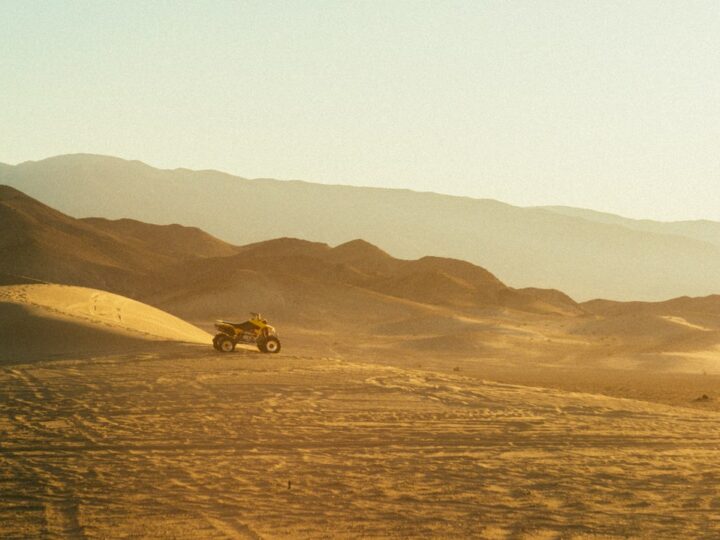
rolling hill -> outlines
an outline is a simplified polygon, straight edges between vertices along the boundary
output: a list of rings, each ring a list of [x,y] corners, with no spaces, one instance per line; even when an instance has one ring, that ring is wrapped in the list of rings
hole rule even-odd
[[[410,259],[431,255],[465,260],[493,270],[502,281],[514,287],[537,287],[562,290],[579,300],[599,299],[656,301],[684,295],[705,296],[720,291],[720,249],[717,222],[661,223],[634,220],[574,209],[546,208],[521,208],[494,201],[397,190],[314,184],[306,182],[240,178],[215,171],[160,170],[138,162],[103,156],[77,154],[0,167],[0,183],[9,184],[75,217],[130,218],[150,223],[194,225],[232,244],[245,244],[280,237],[293,237],[336,245],[361,237],[395,257]]]
[[[0,186],[0,273],[45,281],[100,288],[125,294],[137,295],[140,290],[152,285],[152,276],[162,268],[180,261],[235,252],[235,248],[197,229],[175,225],[162,226],[145,224],[129,220],[112,221],[101,219],[78,220],[53,209],[9,186]]]
[[[243,318],[248,311],[262,311],[301,342],[319,339],[364,346],[369,343],[387,352],[447,354],[491,358],[563,358],[604,359],[627,355],[699,354],[703,366],[714,361],[720,342],[720,303],[717,296],[698,298],[683,297],[663,302],[624,302],[597,300],[579,303],[557,289],[510,287],[484,268],[458,259],[428,256],[413,260],[398,259],[367,241],[357,239],[332,247],[325,243],[284,237],[240,246],[229,245],[193,227],[152,225],[132,220],[76,219],[55,210],[8,186],[0,189],[0,271],[3,284],[32,287],[38,281],[100,289],[133,298],[207,328],[214,318]]]
[[[560,293],[535,289],[520,291],[508,287],[486,270],[464,261],[427,256],[418,260],[401,260],[362,240],[354,240],[333,248],[326,244],[288,238],[277,239],[239,247],[229,245],[197,229],[177,225],[159,226],[131,220],[76,219],[63,214],[8,186],[0,186],[0,247],[5,255],[0,262],[0,272],[28,279],[95,287],[162,304],[172,299],[177,311],[180,297],[196,303],[199,296],[234,290],[245,304],[250,297],[267,306],[272,298],[298,297],[298,304],[307,308],[327,304],[327,291],[337,289],[340,295],[390,299],[462,309],[501,307],[541,313],[578,313],[582,311],[574,301]],[[328,304],[325,309],[330,312],[335,310]],[[312,288],[322,292],[311,295]]]

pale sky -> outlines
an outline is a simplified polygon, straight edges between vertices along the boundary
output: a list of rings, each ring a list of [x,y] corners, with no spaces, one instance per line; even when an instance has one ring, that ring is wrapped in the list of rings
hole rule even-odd
[[[591,208],[629,216],[667,220],[704,218],[720,220],[720,4],[717,0],[537,1],[295,1],[291,2],[151,1],[56,1],[0,0],[0,162],[13,164],[60,154],[83,152],[114,155],[165,168],[219,169],[236,175],[412,189],[495,199],[522,206],[559,204]]]

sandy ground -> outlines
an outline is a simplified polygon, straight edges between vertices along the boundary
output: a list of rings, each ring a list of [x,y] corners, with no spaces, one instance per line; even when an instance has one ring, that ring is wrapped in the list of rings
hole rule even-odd
[[[487,380],[525,386],[538,386],[560,390],[605,395],[611,397],[627,398],[687,408],[720,412],[720,348],[714,346],[702,351],[687,351],[672,353],[647,352],[618,349],[605,349],[587,341],[577,340],[569,342],[564,336],[558,336],[553,328],[534,327],[525,330],[539,335],[535,342],[519,341],[492,336],[493,329],[477,340],[486,345],[485,350],[453,352],[439,349],[408,348],[402,343],[418,337],[403,336],[386,339],[363,335],[318,334],[298,328],[287,328],[283,335],[287,350],[308,356],[327,355],[405,369],[422,369],[448,374],[460,374],[480,381]]]
[[[601,396],[486,382],[462,374],[378,365],[331,357],[270,356],[244,350],[225,355],[203,346],[166,345],[149,353],[7,365],[0,370],[0,501],[0,537],[327,538],[359,537],[614,538],[717,537],[720,533],[720,417],[717,413]]]
[[[720,376],[715,348],[663,355],[598,344],[545,323],[500,327],[490,321],[481,335],[457,333],[461,353],[448,356],[445,339],[398,335],[391,329],[377,338],[346,332],[344,336],[287,327],[280,355],[265,355],[244,346],[229,355],[213,351],[208,333],[156,308],[101,291],[53,285],[0,286],[0,538],[651,538],[720,538]]]

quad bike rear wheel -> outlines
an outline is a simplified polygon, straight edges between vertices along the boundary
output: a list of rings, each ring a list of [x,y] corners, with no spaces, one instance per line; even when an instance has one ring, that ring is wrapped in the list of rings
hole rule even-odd
[[[230,337],[224,335],[216,338],[217,340],[217,347],[219,351],[228,353],[234,351],[236,344]]]

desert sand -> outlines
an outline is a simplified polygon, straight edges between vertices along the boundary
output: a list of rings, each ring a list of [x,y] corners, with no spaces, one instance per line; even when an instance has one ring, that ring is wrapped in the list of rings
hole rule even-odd
[[[0,287],[0,360],[18,362],[49,358],[85,356],[94,352],[106,353],[110,350],[124,350],[130,347],[147,347],[149,342],[165,340],[195,343],[207,343],[210,337],[207,333],[184,321],[160,310],[125,297],[94,289],[53,284],[28,284]]]
[[[237,247],[190,227],[153,225],[129,220],[73,219],[11,188],[0,187],[0,456],[0,538],[57,537],[84,538],[711,538],[720,536],[720,296],[682,297],[662,302],[576,301],[560,290],[510,287],[487,270],[464,261],[435,257],[403,261],[360,239],[333,246],[286,237]],[[249,311],[262,311],[279,330],[284,350],[267,356],[246,345],[229,354],[217,352],[210,345],[214,319],[243,320]]]
[[[638,374],[645,373],[656,393],[660,374],[644,367],[574,366],[568,361],[551,363],[478,355],[448,357],[431,351],[409,352],[390,341],[381,345],[309,335],[290,329],[281,355],[264,355],[245,346],[230,354],[213,351],[207,334],[171,315],[120,296],[89,289],[51,285],[20,285],[0,288],[4,329],[32,327],[34,336],[50,322],[51,332],[24,356],[7,348],[18,340],[7,333],[2,336],[0,420],[0,537],[145,538],[460,538],[663,538],[714,537],[720,534],[720,414],[702,402],[675,405],[553,388],[553,376],[564,372],[571,384],[585,385],[617,382],[619,373],[626,373],[627,394],[638,391]],[[500,379],[505,377],[526,378],[524,385],[484,380],[484,370]],[[678,380],[691,374],[670,372]],[[53,335],[56,321],[66,324]]]
[[[630,400],[479,381],[457,374],[379,366],[335,358],[284,356],[269,358],[251,351],[224,356],[206,347],[169,346],[161,351],[4,367],[0,375],[4,389],[1,454],[3,475],[0,535],[6,538],[51,535],[78,537],[259,538],[326,537],[647,538],[714,536],[720,533],[718,415]]]

